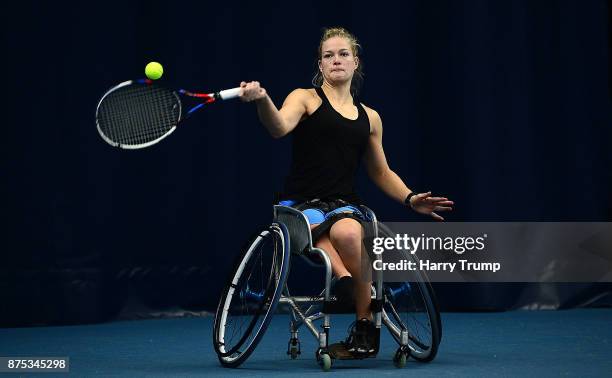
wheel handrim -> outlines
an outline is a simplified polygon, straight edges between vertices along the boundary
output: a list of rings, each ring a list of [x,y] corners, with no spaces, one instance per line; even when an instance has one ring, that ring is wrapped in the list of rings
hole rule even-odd
[[[215,326],[215,347],[220,358],[224,362],[229,364],[237,361],[252,345],[257,339],[268,318],[269,313],[275,309],[275,300],[278,296],[281,273],[285,270],[284,245],[284,235],[280,228],[276,226],[261,232],[252,243],[232,277],[231,284],[224,293],[220,307],[221,317],[218,313],[219,324]],[[272,252],[269,257],[269,262],[264,263],[262,259],[263,244],[269,240],[273,242]],[[252,280],[254,269],[257,265],[261,268],[258,274],[259,280]],[[238,329],[231,335],[232,321],[236,323]],[[243,315],[234,316],[231,312],[237,312]]]

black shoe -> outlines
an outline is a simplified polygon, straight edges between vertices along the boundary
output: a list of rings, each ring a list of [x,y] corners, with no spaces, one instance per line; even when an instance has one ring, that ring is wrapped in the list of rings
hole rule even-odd
[[[362,356],[369,356],[377,354],[378,332],[374,323],[366,318],[363,318],[353,323],[351,331],[345,343],[346,344],[346,348],[350,353]]]
[[[353,311],[354,305],[354,284],[352,276],[345,276],[337,280],[333,288],[332,293],[336,297],[337,303],[337,308],[343,311]]]

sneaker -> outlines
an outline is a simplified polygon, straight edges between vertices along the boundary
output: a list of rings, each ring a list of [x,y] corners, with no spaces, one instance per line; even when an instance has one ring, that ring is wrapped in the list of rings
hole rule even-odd
[[[361,355],[371,355],[376,354],[377,350],[378,334],[376,327],[373,322],[365,318],[363,318],[353,323],[351,331],[345,343],[348,351],[354,354]]]
[[[336,298],[339,309],[346,311],[352,311],[354,307],[354,284],[352,276],[345,276],[337,280],[333,288],[332,293]]]

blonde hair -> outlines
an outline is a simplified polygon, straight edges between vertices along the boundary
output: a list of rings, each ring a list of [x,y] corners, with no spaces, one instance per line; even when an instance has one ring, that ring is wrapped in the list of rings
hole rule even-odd
[[[318,67],[318,63],[322,58],[322,53],[323,43],[329,39],[335,37],[340,37],[348,40],[352,53],[355,57],[359,57],[361,46],[354,35],[344,28],[340,27],[332,27],[328,28],[324,28],[320,41],[317,53],[316,71],[312,81],[313,86],[320,87],[323,82],[323,76]],[[351,94],[358,94],[360,88],[363,82],[363,67],[361,59],[354,73],[351,83]]]

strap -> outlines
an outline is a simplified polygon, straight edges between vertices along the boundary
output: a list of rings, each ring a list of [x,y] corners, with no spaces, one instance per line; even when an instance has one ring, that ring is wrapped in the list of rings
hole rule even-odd
[[[323,304],[322,312],[328,314],[334,314],[355,313],[355,307],[354,303],[349,306],[349,305],[339,303],[337,300],[332,300],[328,301],[324,301]]]
[[[377,313],[381,312],[383,308],[384,300],[382,299],[372,299],[370,305],[370,309],[373,313]]]
[[[324,92],[321,87],[315,87],[315,89],[317,93],[322,100],[323,103],[326,103],[330,105],[331,107],[331,105]]]

